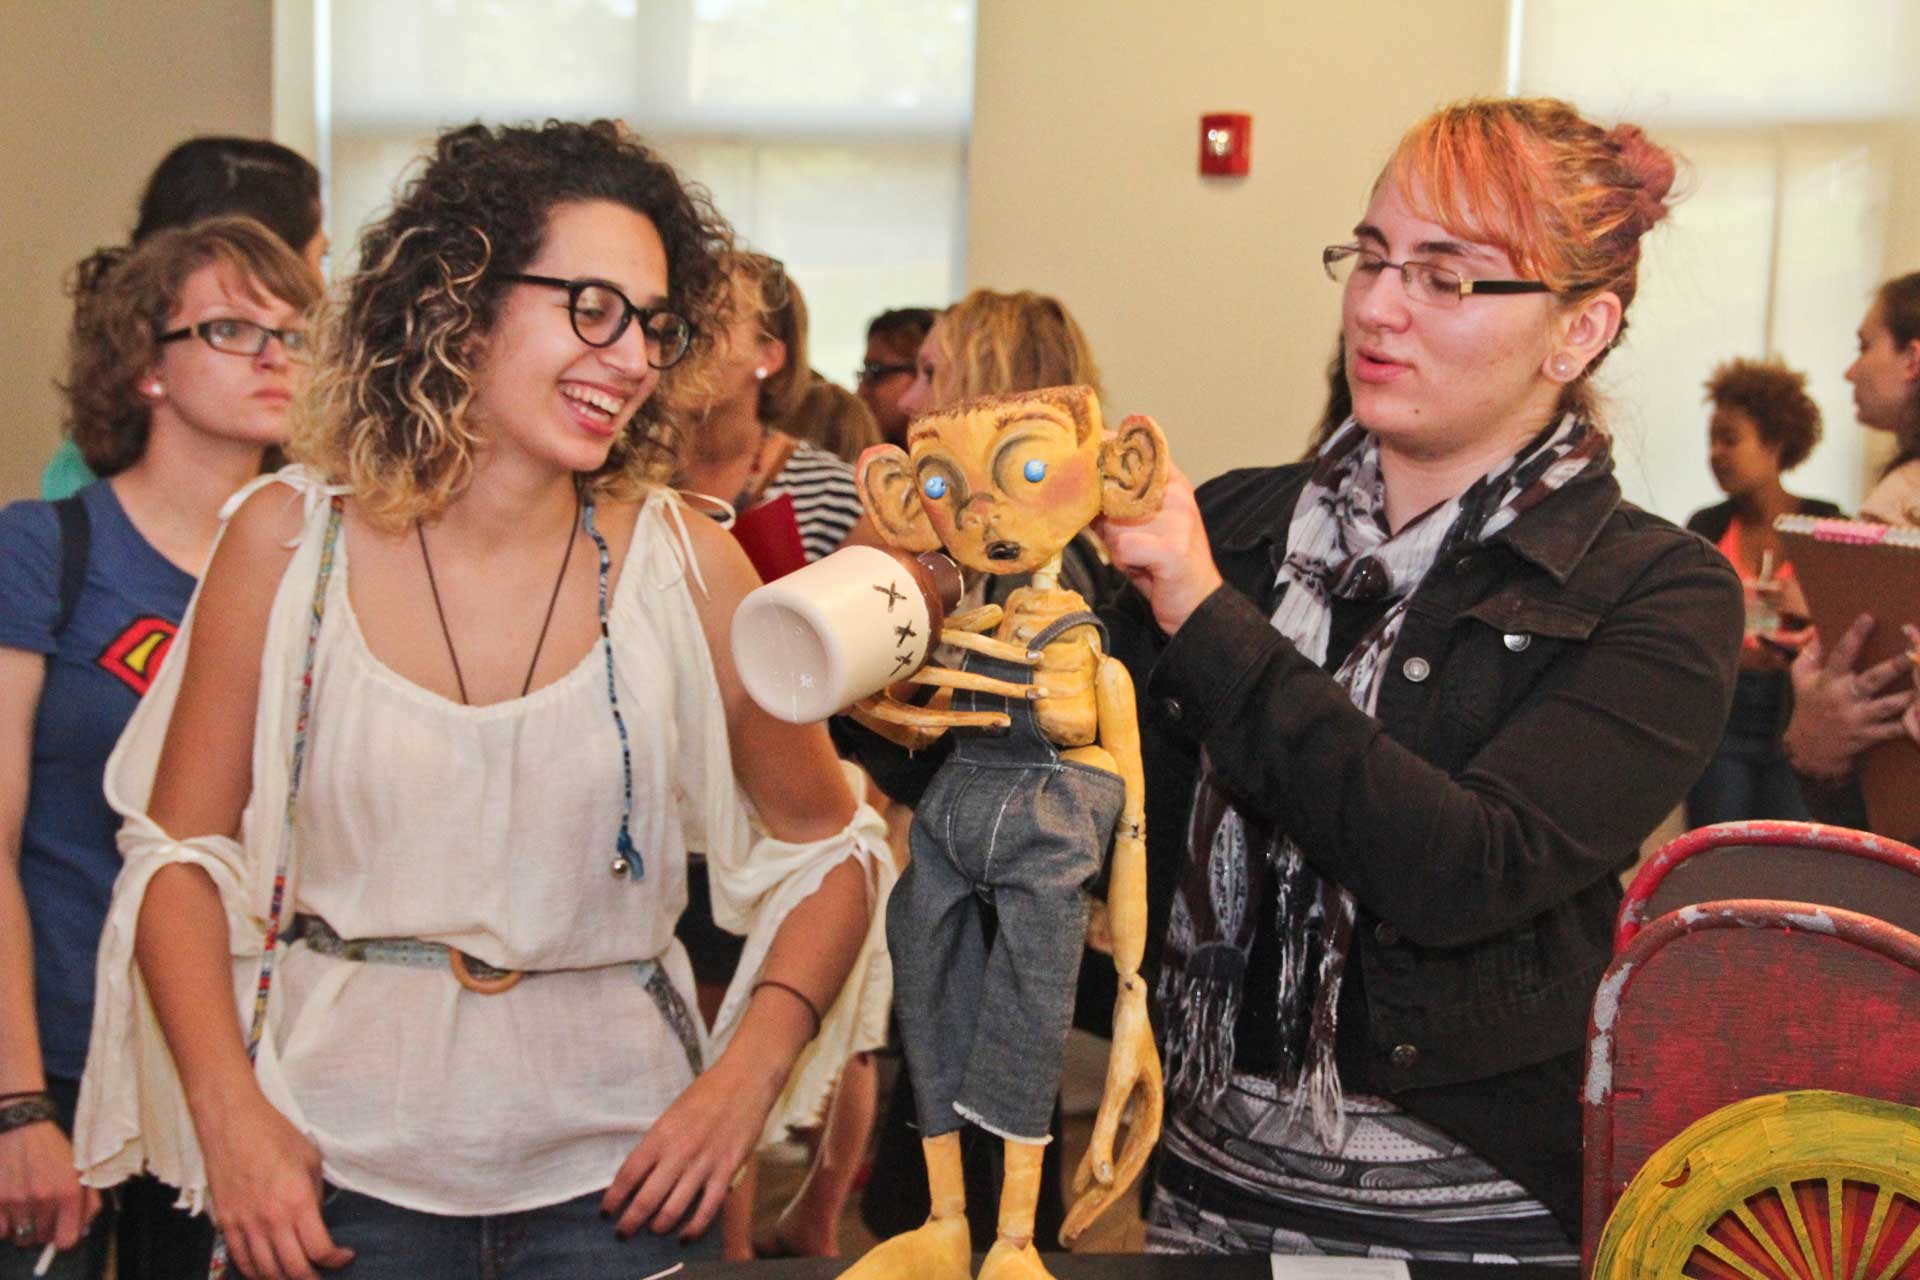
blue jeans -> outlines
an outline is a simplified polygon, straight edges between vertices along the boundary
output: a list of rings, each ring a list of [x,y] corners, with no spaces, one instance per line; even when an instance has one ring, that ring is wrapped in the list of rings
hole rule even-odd
[[[1686,801],[1687,824],[1690,829],[1718,822],[1763,819],[1805,821],[1811,817],[1797,780],[1776,737],[1729,729],[1704,773],[1689,792]]]
[[[1026,702],[962,690],[954,708],[1004,710],[1012,722],[1006,732],[962,735],[918,805],[910,832],[912,857],[888,901],[887,934],[895,981],[895,1011],[914,1084],[923,1139],[955,1131],[968,1119],[1003,1138],[1044,1144],[1054,1110],[1089,911],[1088,885],[1100,870],[1124,801],[1124,784],[1116,774],[1060,758]],[[1020,683],[1031,678],[1029,669],[969,653],[962,668]],[[1089,613],[1059,620],[1027,643],[1039,650],[1066,627],[1094,621]],[[990,948],[985,941],[979,915],[990,902],[999,925]]]
[[[476,1217],[443,1216],[406,1209],[349,1190],[328,1188],[322,1215],[335,1243],[355,1251],[355,1260],[344,1269],[323,1274],[342,1280],[554,1280],[577,1277],[640,1279],[682,1262],[710,1261],[720,1257],[719,1232],[711,1231],[698,1241],[683,1246],[676,1235],[657,1235],[644,1227],[629,1240],[616,1237],[613,1222],[600,1217],[600,1191],[534,1210]]]

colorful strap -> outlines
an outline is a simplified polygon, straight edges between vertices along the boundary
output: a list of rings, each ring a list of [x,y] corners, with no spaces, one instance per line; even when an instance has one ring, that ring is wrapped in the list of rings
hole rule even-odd
[[[312,602],[301,678],[281,845],[278,856],[247,1044],[249,1062],[256,1060],[264,1026],[278,943],[293,842],[293,815],[303,773],[312,700],[314,662],[344,507],[344,496],[332,495]],[[224,1280],[230,1261],[224,1234],[216,1231],[208,1275],[210,1280]]]
[[[609,624],[609,591],[610,555],[607,543],[595,524],[595,504],[588,500],[583,511],[584,529],[596,545],[598,558],[598,617],[606,668],[610,708],[619,738],[623,760],[623,812],[611,869],[614,874],[638,882],[645,876],[644,861],[630,835],[630,822],[633,804],[632,768],[630,740],[618,702],[614,660]]]

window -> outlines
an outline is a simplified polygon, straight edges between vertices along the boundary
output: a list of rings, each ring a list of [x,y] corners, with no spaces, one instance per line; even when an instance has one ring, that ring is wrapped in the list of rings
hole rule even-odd
[[[811,318],[810,362],[847,386],[863,352],[866,320],[890,306],[942,304],[957,293],[963,278],[966,149],[971,117],[974,10],[972,0],[429,0],[279,0],[275,21],[280,66],[303,61],[312,71],[311,138],[325,173],[335,271],[351,269],[359,230],[386,207],[406,170],[441,128],[473,119],[500,122],[607,116],[625,119],[712,196],[748,244],[782,259],[806,296]],[[304,134],[277,102],[280,135],[296,145]]]
[[[1688,194],[1648,240],[1627,340],[1597,375],[1615,432],[1617,469],[1628,497],[1675,520],[1722,498],[1707,468],[1703,382],[1725,359],[1773,354],[1806,374],[1825,423],[1822,444],[1787,481],[1794,492],[1857,505],[1876,445],[1857,424],[1843,372],[1854,356],[1854,331],[1878,282],[1904,268],[1887,260],[1893,174],[1916,18],[1902,0],[1850,0],[1843,11],[1710,0],[1679,6],[1651,0],[1595,5],[1574,0],[1514,0],[1512,89],[1567,98],[1594,118],[1631,120],[1686,159],[1680,189]]]

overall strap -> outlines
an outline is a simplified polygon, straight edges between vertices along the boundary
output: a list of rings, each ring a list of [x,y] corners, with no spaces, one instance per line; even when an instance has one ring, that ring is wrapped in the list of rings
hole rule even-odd
[[[1103,650],[1110,647],[1109,634],[1104,622],[1089,609],[1061,616],[1026,643],[1031,652],[1042,649],[1067,631],[1075,627],[1089,625],[1097,628]]]
[[[91,520],[84,501],[78,493],[55,501],[51,504],[58,520],[61,537],[61,570],[59,584],[59,607],[52,630],[56,637],[63,633],[71,620],[84,586],[91,548]]]

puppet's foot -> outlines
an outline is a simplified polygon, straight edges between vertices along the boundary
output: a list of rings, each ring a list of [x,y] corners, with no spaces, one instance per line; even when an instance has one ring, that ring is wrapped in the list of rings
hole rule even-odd
[[[1017,1245],[1004,1237],[997,1239],[985,1258],[977,1280],[1052,1280],[1051,1274],[1045,1267],[1030,1240]]]
[[[963,1212],[948,1217],[931,1219],[920,1227],[883,1241],[867,1252],[853,1267],[842,1273],[843,1280],[971,1280],[971,1246],[968,1222]],[[1009,1272],[1009,1276],[1028,1274]]]

